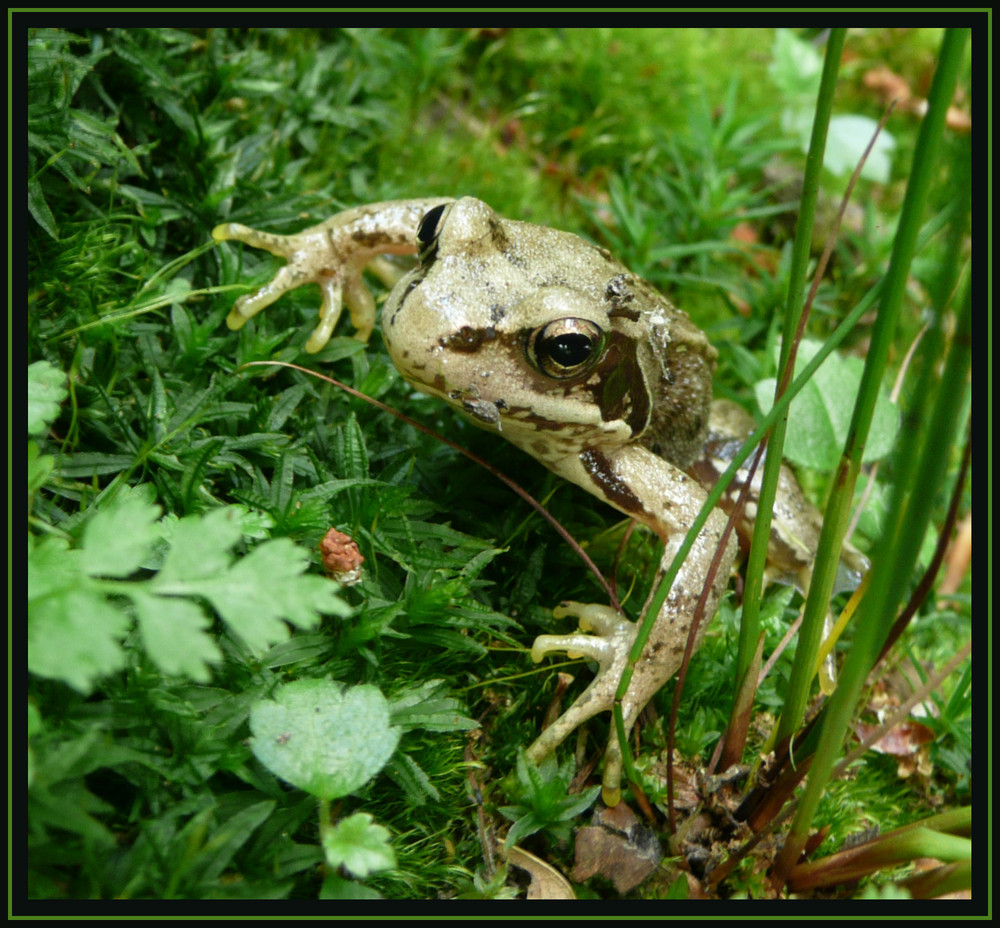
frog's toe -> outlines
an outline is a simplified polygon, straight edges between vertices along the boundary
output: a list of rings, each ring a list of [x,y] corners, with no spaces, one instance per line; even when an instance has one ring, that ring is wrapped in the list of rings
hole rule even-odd
[[[597,662],[603,667],[611,663],[616,653],[612,642],[599,636],[579,632],[565,635],[544,635],[536,637],[531,650],[532,661],[539,663],[548,653],[565,653],[571,658],[586,657]]]
[[[228,241],[237,241],[266,251],[277,256],[288,258],[297,250],[299,235],[288,236],[257,230],[239,223],[224,223],[213,228],[212,233],[213,240],[217,243]]]
[[[343,305],[343,288],[340,278],[331,276],[317,280],[322,296],[319,312],[319,322],[307,341],[304,349],[309,353],[317,353],[327,344],[341,316]]]
[[[232,309],[227,317],[227,326],[232,330],[239,330],[251,318],[273,303],[283,294],[299,284],[287,266],[280,269],[270,281],[252,293],[243,295],[236,300]]]
[[[343,296],[344,302],[350,313],[351,321],[355,328],[354,338],[363,342],[367,342],[373,330],[376,317],[376,309],[375,300],[371,292],[365,284],[360,273],[348,274],[344,281]]]
[[[564,601],[552,611],[555,618],[575,617],[579,619],[579,627],[584,631],[592,631],[600,635],[611,636],[619,632],[624,628],[631,627],[632,623],[622,617],[618,611],[609,606],[598,604],[585,604],[573,601]]]
[[[564,635],[546,635],[538,637],[532,646],[532,657],[537,663],[546,654],[553,652],[565,652],[571,657],[585,656],[598,662],[603,672],[616,662],[623,664],[630,650],[636,634],[636,626],[611,607],[599,604],[584,604],[566,600],[553,610],[554,618],[574,617],[578,619],[579,631]]]
[[[611,666],[617,658],[620,662],[627,656],[636,632],[635,625],[610,606],[565,601],[553,610],[554,618],[574,617],[578,619],[579,631],[564,635],[544,635],[537,638],[532,647],[532,659],[539,663],[546,654],[554,652],[564,652],[572,658],[584,656],[599,663],[602,672]]]

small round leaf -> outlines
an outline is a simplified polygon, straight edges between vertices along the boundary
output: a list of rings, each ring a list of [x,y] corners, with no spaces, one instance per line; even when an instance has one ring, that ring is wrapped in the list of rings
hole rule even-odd
[[[380,691],[372,685],[361,685],[348,689],[330,680],[300,680],[276,689],[273,698],[259,702],[251,712],[252,749],[260,761],[279,777],[321,799],[330,800],[342,797],[358,789],[379,772],[393,754],[401,732],[389,724],[388,704]]]

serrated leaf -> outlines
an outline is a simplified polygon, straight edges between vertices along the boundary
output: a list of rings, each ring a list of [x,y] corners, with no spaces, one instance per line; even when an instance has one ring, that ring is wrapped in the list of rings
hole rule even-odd
[[[478,722],[462,714],[463,707],[458,700],[448,697],[424,698],[414,705],[392,707],[392,722],[407,730],[419,728],[429,731],[445,732],[476,729],[480,727]]]
[[[53,535],[40,538],[28,534],[28,560],[27,569],[29,602],[79,585],[85,579],[80,567],[80,556],[78,551],[71,551],[66,540]]]
[[[358,812],[339,822],[323,836],[323,847],[328,866],[333,870],[343,865],[354,877],[363,878],[371,873],[396,867],[396,859],[390,843],[391,836],[388,830],[375,822],[373,816],[364,812]]]
[[[300,634],[271,648],[262,656],[261,665],[270,669],[275,669],[307,661],[330,660],[336,649],[336,642],[328,635],[320,633],[311,635]]]
[[[560,805],[560,817],[564,819],[569,819],[574,817],[588,808],[595,800],[601,789],[598,784],[583,791],[579,794],[575,796],[568,796]]]
[[[160,507],[150,502],[143,493],[134,490],[122,492],[112,501],[95,512],[89,519],[83,531],[81,567],[90,576],[127,577],[142,565],[152,544],[161,536],[157,521],[161,513]]]
[[[28,366],[28,435],[38,435],[44,433],[58,416],[60,405],[68,393],[66,386],[67,378],[63,372],[46,361],[38,361]]]
[[[261,652],[272,644],[288,638],[288,630],[282,619],[302,628],[309,628],[318,623],[321,614],[346,615],[349,609],[337,595],[338,587],[326,578],[315,575],[303,575],[309,563],[307,553],[288,539],[276,539],[259,546],[223,575],[198,581],[197,591],[208,599],[223,618],[254,651]]]
[[[385,770],[386,775],[394,782],[405,790],[409,802],[415,806],[423,806],[429,798],[436,801],[440,800],[440,793],[433,784],[429,776],[409,754],[398,752],[390,761]]]
[[[272,406],[267,417],[266,428],[271,431],[278,431],[282,429],[287,419],[293,412],[307,391],[306,384],[295,384],[277,395],[272,400]]]
[[[130,618],[109,602],[98,592],[83,586],[32,600],[29,593],[28,618],[28,670],[44,677],[61,680],[87,695],[98,678],[121,668],[125,662],[121,639],[129,624]]]
[[[369,461],[364,437],[357,420],[356,416],[352,413],[335,435],[335,447],[341,470],[349,477],[363,479],[369,477]]]
[[[791,403],[784,456],[795,464],[829,472],[835,469],[844,446],[860,384],[864,363],[858,358],[849,358],[834,354],[826,359],[809,382]],[[865,463],[884,457],[891,450],[897,434],[899,418],[897,409],[883,393],[876,404],[864,456]],[[775,381],[769,379],[758,382],[754,390],[759,406],[766,413],[772,407]],[[814,340],[803,340],[800,346],[796,366],[797,372],[809,362],[821,346]]]
[[[293,451],[287,451],[282,453],[273,471],[269,489],[269,497],[272,509],[281,512],[287,512],[291,500],[295,471],[295,462],[299,454]]]
[[[210,635],[205,630],[210,624],[209,618],[197,604],[182,598],[149,595],[137,585],[128,593],[135,607],[140,633],[147,653],[161,671],[167,675],[183,674],[198,682],[209,682],[211,675],[207,665],[221,661],[221,652]]]
[[[46,483],[54,465],[54,458],[49,455],[40,455],[38,445],[33,441],[28,442],[28,493],[32,494]]]
[[[186,517],[173,524],[166,537],[170,544],[170,550],[156,579],[158,585],[165,585],[180,581],[188,582],[216,575],[226,570],[233,559],[229,551],[241,538],[241,513],[237,507],[220,508],[202,515]]]
[[[116,473],[127,470],[135,464],[135,456],[124,454],[109,454],[101,452],[81,452],[79,453],[60,456],[58,463],[58,471],[61,476],[68,478],[77,478],[90,479],[98,475],[104,475]]]
[[[333,680],[296,680],[276,690],[272,699],[260,701],[251,712],[252,749],[260,761],[279,777],[321,799],[329,800],[342,797],[358,789],[379,772],[394,752],[401,732],[389,724],[388,704],[379,690],[372,685],[360,685],[347,690]]]
[[[469,731],[480,726],[478,722],[461,714],[463,707],[459,700],[446,696],[434,695],[446,685],[440,680],[428,680],[420,685],[396,694],[389,702],[389,713],[392,719],[392,724],[406,730],[422,728],[428,731]]]

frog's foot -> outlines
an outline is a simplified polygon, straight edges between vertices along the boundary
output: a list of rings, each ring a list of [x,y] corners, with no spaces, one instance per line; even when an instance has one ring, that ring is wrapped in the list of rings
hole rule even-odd
[[[307,283],[317,283],[321,292],[319,322],[306,344],[306,352],[318,352],[329,340],[346,303],[356,330],[355,337],[367,342],[375,323],[375,301],[362,279],[362,268],[371,255],[363,254],[353,260],[339,252],[330,229],[321,226],[288,236],[259,231],[237,223],[227,223],[214,228],[212,234],[216,242],[234,240],[262,249],[287,260],[287,264],[279,270],[271,280],[254,292],[240,297],[227,318],[229,329],[238,330],[251,318],[287,292]]]
[[[527,751],[528,758],[536,762],[551,752],[573,731],[599,712],[612,710],[619,681],[628,659],[637,631],[636,626],[608,606],[565,602],[554,610],[555,617],[576,616],[579,620],[580,632],[564,635],[544,635],[537,638],[532,646],[532,659],[538,663],[547,653],[564,652],[571,657],[584,656],[598,663],[599,669],[594,679],[581,696],[553,723],[540,735]],[[622,756],[617,735],[613,728],[610,736],[603,769],[603,794],[605,803],[611,807],[619,801],[622,770]],[[627,694],[622,702],[626,738],[644,704],[640,706]]]

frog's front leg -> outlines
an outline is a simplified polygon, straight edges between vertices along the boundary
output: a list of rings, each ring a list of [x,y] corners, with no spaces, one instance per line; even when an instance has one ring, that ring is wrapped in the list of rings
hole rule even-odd
[[[367,341],[375,325],[375,303],[362,278],[363,268],[376,256],[386,254],[412,254],[418,250],[417,231],[423,216],[432,208],[451,202],[450,198],[429,198],[378,203],[347,210],[297,234],[287,236],[255,230],[237,223],[220,224],[211,232],[215,241],[240,241],[286,259],[287,263],[271,280],[254,292],[240,297],[227,318],[227,325],[235,331],[286,292],[308,283],[316,283],[321,289],[320,321],[305,346],[310,354],[319,351],[329,340],[346,302],[358,340]]]
[[[557,469],[560,473],[652,528],[666,542],[658,579],[669,566],[707,495],[693,479],[645,448],[628,445],[610,456],[590,449]],[[574,634],[538,637],[531,651],[536,662],[552,651],[585,656],[599,663],[596,677],[577,701],[532,744],[527,755],[537,762],[580,725],[599,712],[613,709],[615,693],[637,633],[637,626],[606,606],[565,603],[555,614],[578,617],[581,631]],[[710,515],[678,573],[637,664],[622,706],[626,737],[646,704],[680,668],[696,606],[727,521],[718,509]],[[725,547],[694,643],[697,647],[725,589],[737,548],[732,538]],[[620,796],[622,757],[617,735],[612,730],[606,752],[602,784],[605,804],[616,805]]]

